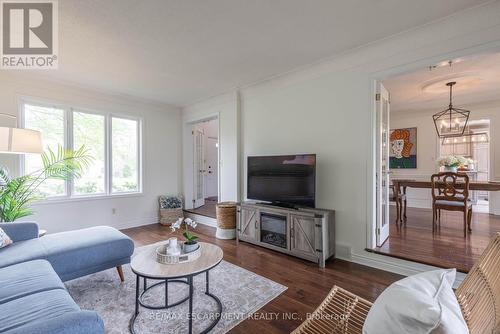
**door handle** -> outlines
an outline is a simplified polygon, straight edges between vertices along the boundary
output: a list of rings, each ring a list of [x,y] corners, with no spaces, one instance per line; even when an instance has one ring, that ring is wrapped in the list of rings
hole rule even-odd
[[[258,223],[257,220],[255,220],[254,225],[255,229],[259,228],[257,227]]]

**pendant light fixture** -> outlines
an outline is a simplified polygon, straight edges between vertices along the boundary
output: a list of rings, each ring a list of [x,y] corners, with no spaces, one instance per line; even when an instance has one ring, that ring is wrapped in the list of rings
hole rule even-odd
[[[468,122],[470,111],[463,109],[453,107],[452,100],[452,88],[457,82],[449,82],[445,85],[449,86],[450,92],[450,97],[449,104],[448,108],[440,112],[433,115],[433,119],[437,133],[438,137],[441,138],[458,137],[463,136]]]

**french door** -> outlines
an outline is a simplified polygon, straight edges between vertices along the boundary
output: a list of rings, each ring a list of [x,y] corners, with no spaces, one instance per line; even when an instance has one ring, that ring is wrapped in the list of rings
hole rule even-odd
[[[203,129],[195,126],[192,133],[193,135],[193,160],[194,164],[193,169],[194,173],[193,182],[194,189],[193,190],[193,207],[197,208],[205,204],[205,176],[204,147],[205,135]]]
[[[381,246],[387,239],[389,235],[389,173],[389,124],[390,114],[389,93],[381,83],[377,83],[376,106],[376,194],[376,245]]]

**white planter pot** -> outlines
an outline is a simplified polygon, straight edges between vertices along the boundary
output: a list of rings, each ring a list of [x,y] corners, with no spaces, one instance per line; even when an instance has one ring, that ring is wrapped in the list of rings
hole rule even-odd
[[[458,167],[444,166],[444,171],[446,172],[450,172],[457,173]]]
[[[197,242],[190,244],[185,243],[184,242],[183,247],[185,253],[189,253],[195,251],[199,246]]]

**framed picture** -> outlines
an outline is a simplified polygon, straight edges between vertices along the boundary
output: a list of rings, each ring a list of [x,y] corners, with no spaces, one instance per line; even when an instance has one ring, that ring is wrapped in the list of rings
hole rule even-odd
[[[416,126],[411,128],[396,129],[390,130],[390,151],[389,155],[390,163],[389,167],[392,169],[417,169],[417,130]]]

